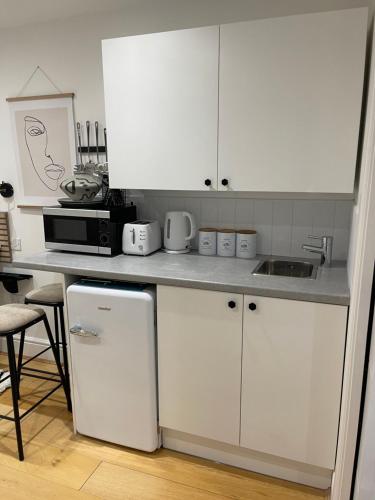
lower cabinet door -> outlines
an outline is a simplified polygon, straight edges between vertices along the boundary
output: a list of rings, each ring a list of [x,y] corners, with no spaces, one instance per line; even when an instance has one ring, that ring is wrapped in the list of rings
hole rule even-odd
[[[334,305],[260,297],[244,296],[244,324],[240,445],[250,449],[329,469],[334,469],[339,418],[347,316],[347,307]]]
[[[158,286],[157,305],[158,329],[159,410],[160,426],[239,446],[242,331],[243,295],[165,286]]]

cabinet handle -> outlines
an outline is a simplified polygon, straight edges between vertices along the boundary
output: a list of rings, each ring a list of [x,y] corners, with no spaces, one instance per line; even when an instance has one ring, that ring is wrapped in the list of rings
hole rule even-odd
[[[210,179],[207,178],[207,180],[206,178],[204,184],[209,187],[209,185],[210,187],[212,183]]]
[[[225,178],[221,180],[221,183],[223,186],[227,186],[229,183],[228,179]]]
[[[234,309],[236,306],[236,302],[232,300],[228,302],[228,306],[230,309]]]
[[[255,311],[257,307],[255,303],[249,303],[249,304],[248,306],[251,311]]]

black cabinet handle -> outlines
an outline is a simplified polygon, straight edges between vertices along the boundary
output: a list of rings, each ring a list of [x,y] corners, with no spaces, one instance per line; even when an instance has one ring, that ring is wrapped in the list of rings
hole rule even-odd
[[[228,302],[228,307],[232,309],[234,309],[236,306],[236,302],[232,300]]]
[[[257,307],[255,303],[249,303],[249,306],[248,306],[251,311],[255,311]]]
[[[221,183],[223,186],[227,186],[229,183],[228,179],[225,178],[221,180]]]
[[[12,197],[14,193],[13,186],[9,183],[2,181],[0,184],[0,195],[4,197],[4,198],[8,198]]]
[[[206,186],[211,186],[212,183],[210,179],[205,179],[205,182],[204,182]]]

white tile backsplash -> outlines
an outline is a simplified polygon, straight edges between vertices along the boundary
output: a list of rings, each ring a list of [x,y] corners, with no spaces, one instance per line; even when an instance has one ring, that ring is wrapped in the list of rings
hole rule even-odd
[[[235,223],[236,229],[250,229],[253,227],[254,207],[254,200],[248,199],[236,199],[235,218]]]
[[[233,227],[235,223],[236,209],[236,200],[228,198],[229,199],[221,199],[218,205],[218,224],[217,224],[219,228],[225,228],[229,226],[229,228]]]
[[[272,232],[271,254],[276,255],[291,255],[292,241],[293,210],[293,200],[275,200],[273,203]]]
[[[293,203],[293,225],[304,227],[309,227],[312,232],[313,222],[314,206],[315,202],[310,200],[294,200]]]
[[[307,243],[311,244],[311,241],[308,240],[308,235],[311,235],[312,231],[311,228],[306,227],[302,226],[293,226],[292,229],[291,247],[291,251],[290,255],[294,257],[304,258],[309,256],[307,252],[302,249],[302,244],[307,242]]]
[[[334,228],[333,235],[333,258],[340,260],[347,260],[350,236],[350,228]]]
[[[253,224],[260,226],[272,226],[273,210],[273,200],[269,200],[256,199],[254,202],[254,207]]]
[[[194,214],[198,227],[208,226],[220,228],[227,227],[255,229],[258,233],[257,244],[257,253],[301,257],[307,257],[311,256],[301,248],[303,243],[309,242],[308,235],[333,235],[334,239],[333,250],[334,259],[347,260],[353,203],[351,200],[273,199],[265,199],[246,197],[235,194],[231,197],[221,197],[219,192],[216,197],[197,196],[179,195],[174,192],[130,191],[130,199],[137,204],[139,217],[158,219],[163,226],[165,212],[169,210],[186,210]],[[197,248],[197,237],[192,245]],[[313,245],[319,242],[310,241]]]
[[[332,235],[334,227],[336,201],[326,201],[320,200],[315,202],[314,201],[313,212],[313,236],[328,235]]]
[[[306,252],[301,247],[302,243],[308,241],[308,235],[312,235],[313,231],[314,205],[317,202],[309,200],[295,200],[293,203],[293,216],[291,242],[291,256],[296,257],[306,257]]]
[[[342,201],[337,201],[335,209],[334,228],[347,229],[350,227],[352,218],[353,206],[352,202]]]
[[[200,219],[197,220],[197,225],[208,226],[214,226],[218,221],[219,216],[218,207],[218,199],[212,198],[201,198],[201,210]]]
[[[272,225],[260,225],[254,224],[254,228],[257,232],[257,253],[264,254],[268,255],[272,253]]]

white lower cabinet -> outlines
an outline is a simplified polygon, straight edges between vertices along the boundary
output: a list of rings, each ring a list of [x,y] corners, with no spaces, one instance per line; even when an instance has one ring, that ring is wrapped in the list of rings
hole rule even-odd
[[[347,307],[341,306],[271,298],[245,296],[244,303],[241,430],[240,445],[250,449],[329,469],[334,469],[339,418],[347,315]]]
[[[157,306],[158,324],[159,411],[160,426],[235,445],[239,445],[242,329],[243,295],[165,286],[158,286]]]
[[[309,302],[260,297],[166,286],[158,286],[158,353],[160,426],[306,464],[332,470],[335,462],[346,332],[347,307]]]

